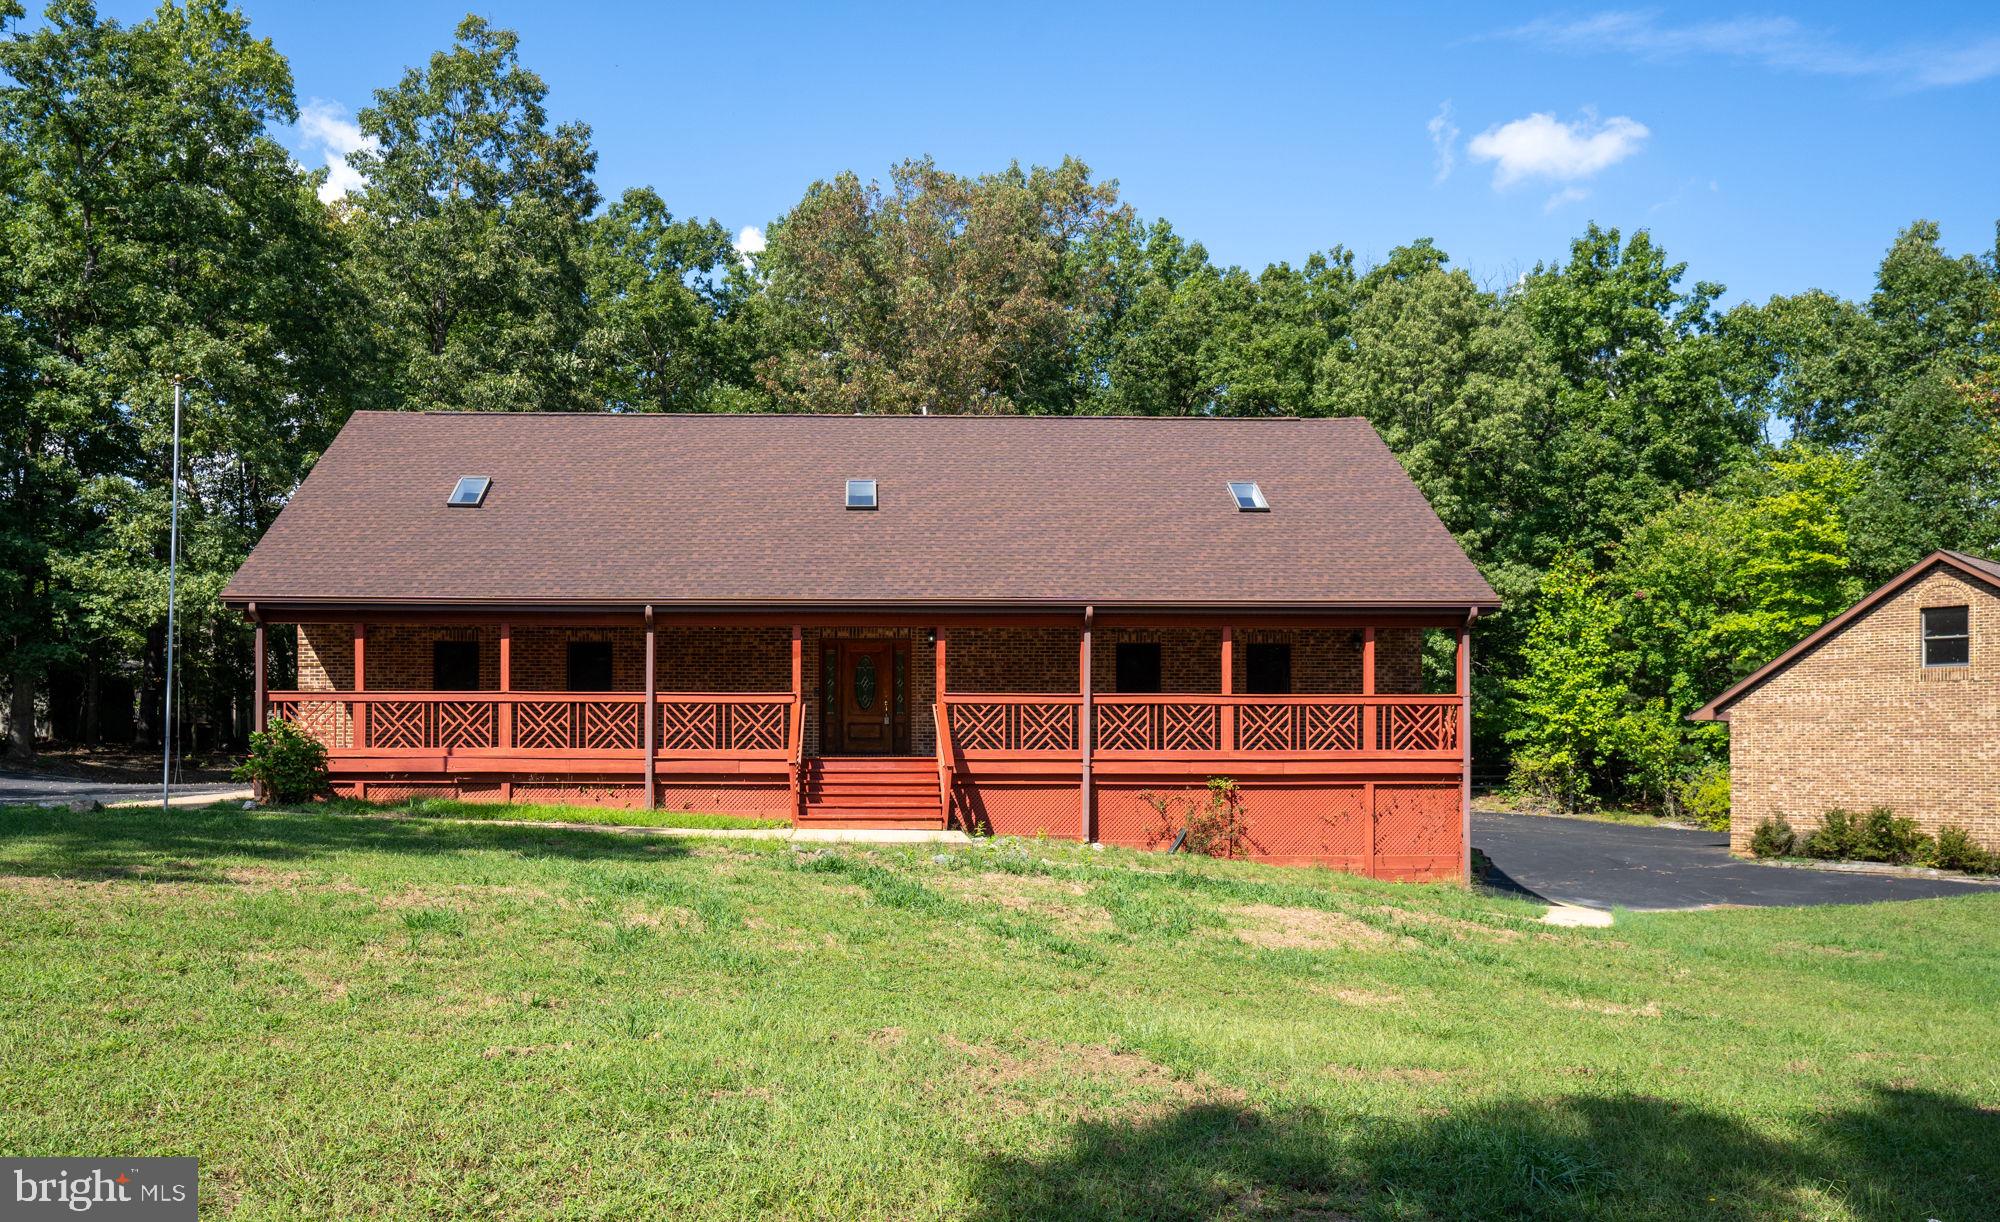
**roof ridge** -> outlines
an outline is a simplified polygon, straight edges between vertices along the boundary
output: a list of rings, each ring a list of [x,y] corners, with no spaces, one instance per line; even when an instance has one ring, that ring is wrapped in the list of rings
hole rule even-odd
[[[935,413],[924,415],[901,413],[761,412],[703,412],[531,411],[365,408],[351,414],[396,417],[601,419],[672,420],[722,420],[745,419],[790,420],[918,421],[931,420],[1015,422],[1101,421],[1179,423],[1323,422],[1328,423],[1367,423],[1367,417],[1350,415],[1336,416],[1263,415],[1255,416],[1155,416],[1128,414],[1025,415],[1015,414]]]

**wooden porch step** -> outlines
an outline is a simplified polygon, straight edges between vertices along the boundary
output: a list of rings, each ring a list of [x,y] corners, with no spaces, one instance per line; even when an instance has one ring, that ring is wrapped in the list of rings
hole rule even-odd
[[[937,765],[935,757],[820,757],[803,761],[808,772],[818,772],[828,775],[936,773]]]
[[[825,757],[803,761],[801,772],[802,811],[797,824],[802,827],[853,829],[940,829],[945,825],[938,790],[936,762],[932,757]]]
[[[905,813],[900,814],[878,813],[842,812],[835,814],[809,814],[799,820],[797,826],[807,828],[888,830],[944,830],[944,820],[936,813],[923,814]]]

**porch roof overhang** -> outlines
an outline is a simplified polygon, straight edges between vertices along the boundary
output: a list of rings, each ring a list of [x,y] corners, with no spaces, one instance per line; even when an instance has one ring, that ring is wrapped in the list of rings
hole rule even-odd
[[[1211,625],[1455,627],[1497,608],[1497,602],[1353,602],[1224,604],[1206,603],[1115,603],[1047,600],[1014,602],[936,600],[919,603],[851,602],[741,602],[642,600],[360,599],[266,600],[225,597],[224,602],[250,619],[270,623],[426,623],[557,622],[573,625],[642,624],[650,610],[655,622],[680,625],[961,626],[984,624],[1027,626],[1076,626],[1088,615],[1097,626]]]

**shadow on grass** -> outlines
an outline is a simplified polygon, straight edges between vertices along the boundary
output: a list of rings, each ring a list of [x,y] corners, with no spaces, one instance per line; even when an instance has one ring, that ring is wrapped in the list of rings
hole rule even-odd
[[[78,813],[35,807],[0,807],[0,873],[78,879],[129,879],[226,884],[230,879],[210,863],[221,857],[296,863],[316,857],[353,853],[440,855],[500,851],[525,857],[589,860],[659,861],[687,854],[687,845],[672,838],[626,832],[555,829],[494,823],[453,823],[360,816],[335,812],[302,814],[249,811],[233,805],[160,811],[131,809]]]
[[[1186,1219],[1220,1217],[1620,1217],[1799,1216],[1833,1205],[1863,1219],[1987,1217],[2000,1182],[2000,1112],[1930,1091],[1878,1088],[1864,1104],[1801,1119],[1807,1135],[1795,1143],[1756,1133],[1731,1116],[1641,1095],[1569,1096],[1479,1104],[1415,1121],[1330,1118],[1313,1110],[1275,1114],[1205,1104],[1139,1123],[1089,1122],[1075,1128],[1065,1149],[1046,1158],[992,1157],[975,1168],[971,1185],[979,1218]]]

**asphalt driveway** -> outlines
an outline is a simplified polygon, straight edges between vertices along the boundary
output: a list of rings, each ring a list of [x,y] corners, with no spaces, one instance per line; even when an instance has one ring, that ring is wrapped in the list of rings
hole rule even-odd
[[[1973,894],[2000,894],[2000,886],[1943,879],[1848,873],[1763,865],[1730,857],[1726,833],[1647,827],[1547,816],[1475,812],[1473,818],[1473,845],[1494,863],[1490,883],[1548,901],[1605,909],[1666,910],[1718,905],[1779,906],[1864,903]]]
[[[0,805],[68,802],[86,800],[107,804],[123,801],[157,799],[161,792],[159,782],[132,783],[22,772],[0,772]],[[232,782],[193,782],[173,786],[174,797],[198,796],[219,800],[224,797],[248,793],[247,786]]]

